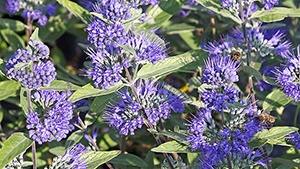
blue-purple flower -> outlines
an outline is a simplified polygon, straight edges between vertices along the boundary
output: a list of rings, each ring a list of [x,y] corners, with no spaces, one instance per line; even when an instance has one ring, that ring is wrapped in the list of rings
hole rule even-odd
[[[294,132],[290,134],[286,136],[285,135],[285,139],[286,139],[288,143],[292,144],[296,149],[300,149],[300,134],[299,134],[295,132]]]
[[[239,79],[237,72],[240,65],[239,63],[233,60],[229,57],[211,57],[205,61],[205,71],[203,74],[201,79],[202,83],[211,84],[209,85],[225,86],[233,83],[238,81]]]
[[[262,153],[258,150],[251,149],[248,145],[250,140],[257,132],[262,130],[262,126],[256,121],[254,117],[247,116],[245,109],[230,109],[228,112],[230,116],[229,122],[219,127],[218,124],[212,117],[211,113],[212,113],[211,109],[205,108],[201,108],[197,113],[197,115],[193,115],[193,118],[185,125],[189,126],[187,134],[187,141],[190,145],[192,151],[200,151],[198,158],[200,162],[198,165],[202,168],[215,168],[228,166],[226,156],[230,156],[233,168],[245,168],[246,166],[258,164],[265,164],[262,158],[257,161],[256,157],[262,157]]]
[[[49,142],[53,141],[52,135],[59,141],[64,138],[66,138],[68,133],[74,129],[74,127],[71,121],[73,117],[73,107],[72,103],[67,100],[69,93],[65,92],[60,93],[56,91],[36,91],[32,97],[37,104],[39,104],[42,110],[41,112],[37,112],[33,111],[29,112],[27,116],[28,116],[27,121],[26,119],[27,124],[26,128],[29,129],[29,136],[40,144],[44,142]]]
[[[157,36],[156,36],[152,33],[147,33],[144,31],[140,32],[136,31],[130,35],[126,44],[129,46],[134,50],[136,54],[135,59],[136,62],[143,62],[147,63],[148,62],[152,62],[154,65],[157,61],[161,60],[165,60],[167,54],[167,50],[165,42]]]
[[[88,167],[86,163],[87,163],[87,158],[83,158],[83,157],[87,152],[88,154],[88,149],[83,145],[81,143],[77,143],[79,144],[74,145],[70,148],[68,148],[63,156],[60,156],[53,158],[53,162],[52,163],[50,167],[49,165],[49,169],[56,168],[60,168],[77,169],[87,169]],[[44,168],[47,169],[47,167]]]
[[[88,57],[92,59],[92,64],[89,70],[85,70],[87,74],[86,76],[91,78],[94,82],[95,87],[97,88],[101,87],[107,90],[109,86],[115,86],[113,85],[121,80],[121,74],[120,74],[122,71],[124,66],[128,67],[128,63],[126,60],[122,61],[121,62],[120,54],[121,56],[121,51],[117,48],[111,47],[113,46],[108,46],[106,49],[94,51],[92,48],[88,48],[88,53],[87,51]]]
[[[127,1],[115,0],[100,0],[96,2],[95,3],[93,7],[93,11],[97,13],[101,14],[108,20],[114,23],[116,22],[120,22],[131,18],[131,11],[129,7],[126,2]]]
[[[259,54],[262,57],[275,54],[281,55],[287,51],[291,46],[291,42],[285,39],[285,34],[283,30],[281,29],[266,29],[268,30],[261,29],[261,26],[257,26],[259,27],[252,28],[246,30],[247,34],[247,40],[249,44],[250,50],[251,52],[255,52]],[[231,32],[230,37],[231,37],[236,40],[237,45],[243,45],[244,43],[244,35],[242,31],[240,29],[236,28]]]
[[[272,7],[278,3],[278,0],[264,0],[264,9],[267,10],[271,9]]]
[[[84,30],[88,33],[88,37],[87,40],[93,45],[97,48],[102,49],[106,48],[106,47],[111,45],[115,47],[116,47],[120,46],[117,44],[123,44],[126,42],[127,38],[126,30],[124,25],[120,24],[109,24],[104,22],[100,19],[96,17],[92,22],[93,23],[88,24],[86,29]]]
[[[12,14],[17,14],[15,13],[23,9],[21,17],[22,15],[22,17],[27,19],[38,20],[38,22],[41,26],[45,26],[48,20],[48,17],[45,15],[47,14],[51,16],[55,14],[54,13],[57,7],[56,4],[50,2],[46,6],[44,2],[27,1],[19,0],[6,0],[5,5],[5,9]]]
[[[49,86],[51,82],[55,79],[56,75],[54,64],[47,60],[50,52],[48,47],[38,40],[33,40],[29,42],[29,46],[30,50],[26,49],[18,49],[11,57],[7,62],[5,69],[9,78],[14,79],[22,84],[25,88],[32,89],[38,89],[45,86],[45,87]]]
[[[213,108],[214,110],[221,111],[225,110],[228,108],[226,104],[226,103],[230,103],[232,104],[236,101],[238,100],[239,93],[237,89],[233,86],[225,86],[224,88],[214,89],[207,89],[203,92],[201,94],[202,101],[206,104],[208,108]]]
[[[175,94],[170,92],[171,89],[167,90],[165,85],[160,85],[157,83],[156,85],[154,81],[138,81],[136,89],[137,98],[129,91],[127,90],[117,93],[119,98],[120,102],[114,101],[107,107],[103,117],[108,124],[115,127],[121,135],[126,135],[130,132],[131,135],[134,135],[134,131],[139,128],[141,128],[144,123],[153,125],[162,118],[167,119],[172,112],[178,113],[176,112],[182,113],[184,109],[183,101],[186,99],[178,93]]]
[[[286,95],[287,97],[291,97],[290,96],[297,102],[299,101],[300,97],[300,60],[299,55],[300,57],[299,51],[297,55],[298,56],[293,55],[292,54],[288,60],[288,64],[286,66],[279,68],[277,68],[277,72],[275,72],[277,81],[281,87],[282,85],[282,90]]]

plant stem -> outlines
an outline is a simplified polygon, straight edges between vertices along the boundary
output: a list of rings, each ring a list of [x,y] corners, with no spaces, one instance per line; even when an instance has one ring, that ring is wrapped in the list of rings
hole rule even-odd
[[[140,100],[137,94],[137,93],[136,89],[134,85],[135,79],[135,77],[131,77],[131,76],[127,67],[123,67],[125,68],[125,72],[127,77],[129,81],[129,85],[134,95],[137,100],[137,102],[141,105],[142,105]],[[173,166],[171,161],[167,154],[168,153],[163,153],[163,154],[169,165],[171,169],[175,169],[174,166]],[[158,145],[161,145],[162,144],[160,139],[159,138],[158,139],[156,134],[153,134],[154,137]],[[147,125],[147,127],[154,129],[155,128],[151,125]],[[134,71],[137,72],[137,69]],[[124,60],[123,57],[122,60]],[[144,113],[145,115],[145,112]]]
[[[32,153],[33,165],[33,169],[37,169],[36,160],[36,148],[35,141],[33,141],[32,148]],[[31,89],[26,88],[27,99],[28,113],[31,113],[32,109],[31,108]]]
[[[26,33],[27,39],[27,45],[30,39],[30,37],[32,33],[32,26],[31,19],[29,18],[26,19],[27,25]]]
[[[294,120],[294,125],[296,128],[297,124],[297,120],[300,106],[300,101],[299,101],[295,115]]]
[[[126,149],[126,137],[122,135],[121,138],[121,152],[124,153]]]
[[[247,17],[245,21],[243,10],[242,0],[239,0],[239,5],[241,17],[242,23],[242,29],[244,37],[244,42],[245,50],[247,50],[247,66],[250,66],[250,51],[248,46],[247,37],[246,27]],[[250,90],[251,100],[254,107],[256,107],[254,92],[253,85],[252,77],[250,76],[249,75],[248,82],[249,88]],[[268,154],[266,150],[266,147],[267,146],[263,145],[264,154],[262,155],[266,158],[268,158]],[[269,164],[267,164],[267,168],[270,169],[272,169],[272,166]],[[248,10],[250,7],[249,5]]]
[[[33,162],[33,169],[37,169],[36,160],[36,145],[34,140],[32,146],[32,150],[33,156],[32,154]]]
[[[81,126],[82,130],[87,136],[89,139],[89,140],[96,149],[97,151],[101,151],[100,150],[99,148],[90,135],[87,131],[87,129],[85,125],[82,121],[79,115],[80,112],[78,112],[78,120]],[[109,169],[114,169],[110,163],[107,162],[105,163]]]

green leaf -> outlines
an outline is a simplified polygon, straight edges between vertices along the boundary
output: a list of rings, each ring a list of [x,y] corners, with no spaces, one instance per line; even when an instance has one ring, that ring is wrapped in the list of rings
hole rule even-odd
[[[43,42],[47,42],[56,40],[57,39],[63,35],[71,26],[72,25],[77,22],[76,19],[65,19],[62,15],[58,15],[54,17],[52,17],[50,18],[45,26],[41,27],[40,30],[39,36]]]
[[[91,151],[82,156],[82,159],[86,159],[86,165],[87,165],[89,169],[95,169],[99,166],[109,161],[117,156],[122,152],[118,150],[115,150],[111,151],[95,151],[97,152]]]
[[[65,149],[66,149],[73,146],[75,144],[79,142],[82,138],[84,134],[85,133],[81,130],[76,130],[78,131],[73,132],[68,138],[65,144]]]
[[[192,152],[190,148],[189,147],[174,140],[173,141],[169,141],[162,144],[157,147],[151,149],[151,151],[155,152],[166,153],[188,153]]]
[[[129,19],[124,21],[123,23],[125,26],[125,28],[127,31],[131,28],[132,24],[133,23],[134,23],[143,16],[144,16],[144,14],[141,8],[135,9],[136,8],[131,8],[131,16],[133,16]]]
[[[208,89],[216,89],[220,87],[216,85],[212,85],[205,83],[202,84],[202,85],[198,87],[198,91],[201,93],[205,92],[207,88]]]
[[[253,140],[251,143],[247,144],[252,148],[257,148],[261,147],[267,143],[267,139],[257,139]]]
[[[8,81],[1,81],[0,84],[0,100],[3,100],[7,98],[12,96],[16,96],[16,92],[18,91],[21,86],[21,84],[15,81],[11,80],[6,80]]]
[[[3,146],[0,151],[0,158],[1,156],[0,164],[0,168],[4,168],[10,161],[25,151],[32,145],[33,141],[32,139],[28,138],[27,134],[19,132],[15,132],[17,133],[13,133],[3,144]]]
[[[286,159],[278,157],[274,158],[272,158],[272,163],[276,163],[283,164],[293,167],[297,167],[300,168],[300,163],[297,163],[295,162],[291,159]]]
[[[185,23],[180,23],[176,24],[176,23],[174,24],[170,22],[171,23],[167,22],[161,27],[163,28],[160,28],[160,33],[166,34],[170,34],[170,35],[172,34],[185,33],[194,31],[198,29],[196,26]],[[200,41],[200,38],[196,38],[199,39]]]
[[[90,84],[88,84],[82,87],[83,88],[76,91],[70,96],[69,101],[74,102],[75,102],[82,99],[87,98],[99,96],[104,95],[110,94],[118,90],[123,87],[124,84],[121,81],[115,84],[113,85],[115,86],[110,86],[108,90],[102,89],[96,89]]]
[[[67,91],[78,90],[82,89],[82,87],[75,85],[69,82],[67,82],[60,80],[53,80],[49,87],[41,87],[40,90],[48,90],[63,91]]]
[[[259,73],[261,72],[259,72],[255,69],[249,66],[243,65],[241,68],[244,72],[255,77],[257,80],[262,80],[262,75]]]
[[[186,140],[186,136],[184,134],[176,132],[170,131],[172,130],[166,131],[162,131],[158,132],[154,130],[150,130],[148,129],[149,132],[155,134],[159,135],[163,135],[171,138],[181,142],[185,142]]]
[[[182,70],[194,70],[198,68],[200,66],[204,65],[204,60],[208,58],[209,56],[209,54],[201,49],[194,49],[196,50],[191,50],[183,54],[179,55],[180,56],[188,55],[194,58],[194,61],[186,65],[179,69]]]
[[[279,127],[274,127],[269,130],[264,130],[255,134],[254,138],[262,139],[266,139],[275,140],[283,137],[289,134],[298,130],[298,128],[294,127],[283,126]]]
[[[27,98],[26,89],[23,87],[21,87],[20,94],[20,101],[24,116],[27,117],[28,111],[28,107]]]
[[[195,77],[193,77],[189,79],[189,80],[188,88],[194,89],[195,88],[199,88],[197,87],[201,86],[202,82],[201,81],[201,77],[197,76]]]
[[[149,63],[145,65],[141,68],[137,74],[137,77],[144,79],[157,76],[166,75],[177,70],[182,67],[193,61],[193,58],[188,55],[188,54],[184,56],[177,56],[168,58],[163,61],[159,61],[154,65],[151,63]]]
[[[5,40],[13,49],[15,51],[20,48],[24,48],[25,44],[22,38],[17,34],[13,31],[9,29],[4,29],[0,30],[0,32],[2,36]]]
[[[3,113],[4,115],[3,110],[1,104],[0,106],[0,124],[2,122],[3,118]]]
[[[4,60],[0,58],[0,75],[1,75],[5,76],[6,74],[5,68],[6,68],[5,64],[7,64],[3,61]]]
[[[88,23],[90,23],[90,19],[93,18],[91,14],[85,9],[80,6],[76,3],[69,0],[57,0],[57,2],[59,2],[62,6],[66,8],[72,13],[76,16],[80,18],[83,22]]]
[[[23,87],[21,87],[20,94],[20,101],[24,116],[27,118],[28,110],[27,94],[26,89]],[[35,104],[31,101],[31,103],[32,109],[36,110],[37,109],[37,105]]]
[[[225,102],[225,103],[228,107],[235,108],[246,108],[250,106],[251,105],[251,101],[248,100],[247,104],[245,105],[239,102],[234,102],[233,104],[231,103]]]
[[[39,34],[38,36],[39,32],[39,28],[37,27],[31,35],[30,38],[30,40],[39,40]]]
[[[224,17],[229,18],[238,24],[240,24],[243,22],[240,19],[235,16],[233,12],[231,12],[227,9],[222,7],[220,1],[210,0],[196,0],[196,2],[197,2],[208,9],[218,14],[219,14]]]
[[[95,16],[102,20],[103,21],[107,23],[111,22],[105,18],[102,14],[94,12],[90,12],[90,14]]]
[[[287,17],[300,17],[300,9],[296,9],[281,7],[273,7],[272,9],[265,11],[264,8],[260,10],[255,12],[252,14],[250,19],[259,19],[260,21],[267,22],[273,22],[280,21]]]
[[[285,94],[286,93],[284,93],[279,89],[277,89],[273,91],[267,95],[263,103],[263,108],[264,110],[268,109],[273,110],[271,109],[277,108],[283,106],[287,104],[294,99],[290,97],[288,99]]]
[[[198,157],[198,153],[187,153],[187,157],[190,165],[194,165],[195,164],[195,160],[196,162],[198,158],[196,157]]]
[[[63,156],[65,154],[66,150],[64,146],[63,146],[58,145],[54,147],[49,149],[49,151],[50,153],[55,155],[58,156]]]
[[[16,63],[18,64],[14,65],[14,70],[17,71],[25,68],[29,66],[31,64],[29,63]]]
[[[194,32],[189,31],[191,32],[183,32],[179,33],[180,37],[186,42],[191,49],[201,49],[200,45],[201,41],[200,43],[200,38],[199,38],[192,33]]]
[[[264,82],[265,82],[272,85],[277,85],[276,80],[275,81],[274,77],[270,77],[263,75],[262,77]]]
[[[27,26],[22,22],[17,20],[5,18],[1,18],[0,21],[0,26],[3,28],[7,28],[13,31],[19,32],[25,30],[25,29]]]
[[[149,7],[148,6],[147,15],[151,17],[155,20],[155,24],[141,24],[140,28],[141,27],[143,27],[147,29],[150,29],[154,27],[158,27],[162,25],[165,21],[169,20],[172,16],[181,10],[181,6],[185,4],[189,0],[166,0],[162,1],[157,5]]]
[[[127,45],[119,44],[119,46],[125,50],[130,53],[134,56],[136,57],[137,55],[134,49]]]
[[[111,163],[125,165],[141,167],[148,167],[147,163],[139,157],[135,155],[131,154],[120,154],[119,156],[110,161]]]
[[[148,165],[148,167],[144,167],[141,169],[153,169],[154,167],[154,153],[152,151],[148,151],[147,155],[146,156],[145,161]]]
[[[92,103],[91,108],[91,112],[88,112],[88,113],[85,118],[85,125],[88,126],[92,124],[97,118],[101,112],[103,112],[107,104],[112,100],[117,101],[118,99],[118,95],[115,93],[111,93],[111,94],[99,96],[96,97]]]
[[[64,67],[68,66],[67,65],[67,63],[65,62],[67,62],[63,52],[62,51],[59,47],[55,46],[51,49],[51,55],[54,60],[54,62],[55,62]]]

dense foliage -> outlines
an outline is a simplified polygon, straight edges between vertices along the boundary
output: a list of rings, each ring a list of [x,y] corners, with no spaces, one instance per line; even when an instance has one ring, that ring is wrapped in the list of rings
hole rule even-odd
[[[75,2],[67,0],[1,0],[0,41],[0,168],[42,168],[51,169],[66,168],[70,169],[101,168],[161,168],[165,169],[184,168],[287,168],[300,168],[300,140],[298,115],[300,106],[300,42],[299,31],[300,3],[295,0],[126,0],[79,0]]]

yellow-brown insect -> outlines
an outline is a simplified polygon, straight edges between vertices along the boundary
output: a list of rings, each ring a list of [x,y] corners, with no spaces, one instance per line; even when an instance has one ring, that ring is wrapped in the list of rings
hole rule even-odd
[[[240,51],[236,51],[232,53],[231,58],[232,60],[236,61],[240,61],[241,57],[242,57],[242,53]]]
[[[256,116],[258,117],[254,117],[261,122],[259,123],[263,123],[264,125],[268,125],[272,127],[274,122],[275,122],[276,118],[268,114],[262,114],[260,115]]]

